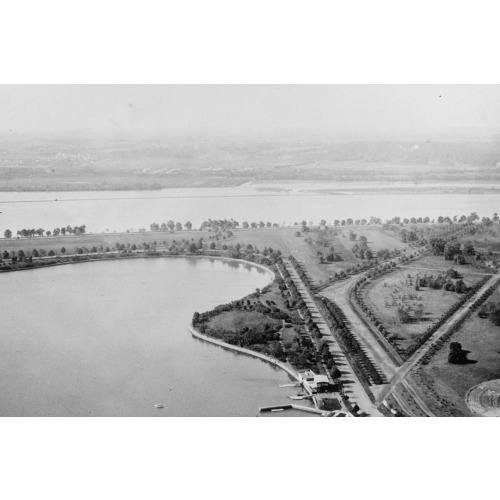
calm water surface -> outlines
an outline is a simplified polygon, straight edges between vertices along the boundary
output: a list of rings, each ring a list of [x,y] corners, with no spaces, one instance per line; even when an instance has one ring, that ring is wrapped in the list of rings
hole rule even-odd
[[[335,183],[319,183],[247,184],[231,188],[168,189],[160,191],[86,192],[0,193],[0,236],[7,228],[15,231],[25,228],[39,228],[50,229],[64,225],[86,225],[88,231],[94,232],[148,229],[152,222],[166,222],[170,219],[183,222],[190,220],[197,228],[206,218],[221,219],[234,219],[240,221],[267,221],[290,224],[303,220],[318,223],[322,218],[331,223],[334,219],[379,217],[383,219],[395,217],[430,217],[462,215],[476,212],[481,216],[491,216],[496,212],[500,212],[500,194],[425,194],[425,185],[420,194],[360,194],[343,186],[342,194],[320,194],[314,191],[325,189],[335,189]],[[358,188],[381,187],[376,183],[357,185]]]
[[[169,258],[87,263],[25,272],[7,273],[0,275],[0,286],[2,291],[0,345],[0,416],[257,416],[259,406],[289,402],[286,394],[296,394],[298,389],[277,387],[291,381],[284,372],[261,361],[225,350],[192,337],[186,328],[194,311],[208,310],[219,304],[244,296],[269,283],[269,274],[250,265],[210,259]],[[153,408],[158,402],[166,407],[161,410]],[[286,411],[275,415],[290,416]]]

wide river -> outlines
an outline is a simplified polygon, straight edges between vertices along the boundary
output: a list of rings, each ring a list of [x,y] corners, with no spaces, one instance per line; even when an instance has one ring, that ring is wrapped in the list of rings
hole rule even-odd
[[[118,231],[148,229],[153,222],[162,223],[170,219],[182,222],[191,221],[196,229],[205,219],[234,219],[240,222],[262,221],[290,224],[304,220],[317,224],[322,218],[331,223],[334,219],[368,219],[372,216],[383,218],[428,216],[432,219],[440,216],[467,215],[475,211],[481,216],[491,216],[496,212],[500,212],[500,193],[429,193],[428,189],[437,185],[417,186],[422,190],[411,194],[385,193],[377,183],[351,185],[347,183],[340,185],[326,182],[294,183],[246,184],[231,188],[168,189],[159,191],[65,192],[0,193],[0,236],[8,228],[15,234],[19,229],[30,228],[51,230],[55,227],[85,224],[88,232]],[[374,194],[360,194],[360,189],[372,188]],[[450,190],[464,185],[447,186]],[[415,188],[413,184],[398,187]],[[321,190],[329,190],[327,195]]]
[[[256,416],[259,406],[291,402],[285,396],[297,393],[298,388],[278,388],[291,381],[285,372],[262,361],[193,338],[187,328],[194,311],[203,311],[244,296],[266,285],[270,279],[269,273],[248,264],[209,259],[163,258],[87,263],[23,272],[5,273],[0,276],[2,294],[0,342],[0,416]],[[275,415],[292,416],[299,412],[283,412]],[[156,409],[154,404],[163,404],[165,409]]]

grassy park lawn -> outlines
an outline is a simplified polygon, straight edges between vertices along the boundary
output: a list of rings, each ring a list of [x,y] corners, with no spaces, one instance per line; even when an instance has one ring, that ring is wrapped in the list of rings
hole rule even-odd
[[[56,255],[62,255],[61,248],[64,247],[67,253],[73,253],[77,247],[83,247],[90,249],[95,246],[98,249],[101,245],[113,249],[116,243],[133,244],[139,246],[144,243],[151,244],[157,243],[158,247],[163,247],[164,240],[167,246],[171,245],[174,239],[179,242],[183,239],[197,241],[201,236],[207,242],[210,233],[188,230],[171,233],[155,232],[133,233],[115,233],[78,235],[51,237],[13,238],[0,240],[0,250],[15,251],[22,249],[26,254],[30,254],[33,249],[43,249],[47,251],[53,250]],[[232,244],[228,239],[227,244]]]
[[[475,249],[480,251],[487,252],[490,250],[494,252],[500,252],[500,227],[497,225],[490,225],[492,226],[485,227],[478,231],[476,234],[459,238],[459,240],[462,244],[467,241],[471,241],[473,244]]]
[[[278,320],[272,319],[257,311],[248,311],[234,310],[230,311],[224,312],[213,317],[207,322],[207,325],[212,328],[220,328],[233,331],[238,331],[245,327],[254,328],[264,328],[267,323],[275,329],[282,326],[282,321]]]
[[[243,308],[223,312],[212,317],[207,323],[210,328],[221,328],[233,331],[238,331],[245,327],[261,329],[265,327],[266,323],[274,329],[283,327],[283,320],[272,318],[257,309],[265,306],[271,308],[277,308],[293,317],[298,317],[297,312],[288,310],[285,305],[277,284],[273,283],[268,291],[261,293],[260,298],[253,296],[249,296],[242,300],[243,304]]]
[[[451,267],[450,263],[441,257],[428,257],[409,266],[376,279],[365,288],[364,295],[367,304],[386,328],[390,334],[396,335],[400,349],[405,349],[416,340],[451,307],[461,299],[461,294],[441,289],[433,289],[429,287],[422,287],[417,291],[415,287],[417,273],[421,279],[425,274],[437,277]],[[474,285],[483,277],[479,274],[466,272],[463,266],[455,266],[467,287]],[[409,321],[402,321],[398,312],[400,307],[404,308],[409,316]]]
[[[319,237],[317,230],[305,233],[299,237],[295,235],[299,227],[282,227],[278,228],[264,228],[242,229],[233,231],[233,236],[220,238],[216,243],[216,249],[221,250],[223,245],[227,245],[230,253],[232,247],[239,243],[243,249],[249,244],[263,252],[265,247],[280,250],[285,257],[292,255],[304,264],[312,280],[316,283],[327,280],[331,276],[360,262],[350,250],[354,243],[348,239],[349,228],[336,228],[325,237],[326,241],[335,248],[335,252],[342,256],[342,261],[325,264],[320,264],[317,252],[322,250],[325,254],[327,249],[321,245],[306,242],[307,235],[315,242]],[[44,237],[0,239],[0,252],[23,250],[27,256],[35,249],[62,255],[62,247],[66,250],[66,254],[75,253],[77,248],[84,248],[90,251],[94,247],[109,247],[112,251],[117,243],[135,245],[140,248],[144,242],[149,245],[156,244],[158,250],[171,246],[174,239],[178,244],[183,240],[194,243],[203,238],[204,248],[209,249],[213,232],[190,230],[170,232],[143,232],[92,234],[51,237]],[[404,244],[400,242],[390,233],[381,231],[377,228],[361,228],[352,226],[359,235],[366,234],[369,246],[375,251],[381,248],[404,248]]]
[[[262,293],[260,297],[262,303],[269,307],[276,307],[288,313],[292,316],[295,314],[298,318],[298,312],[290,311],[286,308],[285,303],[282,297],[278,287],[274,282],[270,289]],[[251,302],[255,303],[258,301],[252,298]]]
[[[297,332],[297,328],[301,328],[299,327],[295,327],[291,325],[286,325],[284,329],[283,330],[282,339],[285,346],[295,346],[297,342],[299,335]]]
[[[437,401],[437,411],[439,411],[439,397],[448,402],[450,406],[449,410],[454,416],[471,415],[464,400],[468,390],[478,384],[490,380],[500,378],[500,327],[496,326],[487,318],[480,318],[476,312],[431,359],[428,365],[421,366],[417,373],[417,379],[425,390],[420,392],[434,394],[434,398],[429,397],[429,404]],[[463,349],[470,351],[468,358],[476,363],[461,365],[450,364],[447,360],[450,342],[460,342]],[[497,290],[487,302],[500,303],[500,294]]]
[[[380,250],[385,249],[391,250],[398,249],[402,250],[411,248],[410,246],[403,242],[391,231],[386,230],[384,231],[377,227],[372,227],[366,226],[358,227],[354,226],[351,230],[357,234],[357,241],[362,236],[366,236],[368,246],[375,253]],[[342,232],[348,237],[351,228],[347,229],[343,229]],[[349,247],[349,243],[355,243],[347,240],[348,242],[347,246]]]
[[[455,264],[451,261],[445,260],[443,256],[424,255],[416,261],[404,264],[404,266],[413,276],[417,271],[421,274],[427,273],[428,275],[433,274],[435,277],[440,272],[444,273],[451,268],[457,270],[460,274],[464,276],[464,280],[467,284],[467,280],[477,274],[486,274],[489,272],[468,264],[461,265]]]

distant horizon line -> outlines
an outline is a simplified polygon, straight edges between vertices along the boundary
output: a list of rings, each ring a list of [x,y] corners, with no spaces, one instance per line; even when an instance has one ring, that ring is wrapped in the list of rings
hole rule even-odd
[[[403,141],[478,140],[500,140],[500,128],[492,127],[472,126],[470,127],[459,127],[444,129],[423,129],[419,131],[399,133],[379,132],[291,132],[285,131],[281,133],[231,133],[198,131],[184,132],[167,130],[163,131],[135,131],[89,130],[31,131],[0,130],[0,137],[17,141],[37,137],[42,139],[57,140],[71,139],[108,140],[137,140],[154,141],[177,140],[194,141],[199,140],[209,142],[225,141],[229,142],[242,141],[254,142],[263,141],[296,141],[305,142],[309,140],[321,142],[388,142]]]

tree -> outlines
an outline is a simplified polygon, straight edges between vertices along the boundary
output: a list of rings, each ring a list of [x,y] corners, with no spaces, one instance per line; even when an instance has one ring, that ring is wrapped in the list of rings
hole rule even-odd
[[[215,242],[212,242],[210,245],[210,249],[213,250],[217,249],[216,248],[216,246]]]
[[[171,220],[170,219],[167,223],[167,225],[170,231],[173,231],[175,227],[175,222]]]
[[[446,243],[444,239],[435,237],[436,238],[430,238],[429,243],[432,249],[434,255],[439,255],[443,254],[445,249]]]
[[[460,293],[466,293],[467,291],[467,287],[463,280],[461,279],[455,283],[455,292]]]
[[[491,310],[490,316],[490,320],[494,325],[499,326],[500,326],[500,305],[498,302],[492,311]]]
[[[179,222],[177,222],[175,226],[176,230],[178,231],[182,231],[182,224]]]
[[[7,238],[11,238],[12,234],[11,230],[7,229],[4,232],[4,237]]]
[[[462,345],[458,342],[451,342],[449,348],[448,362],[454,364],[466,364],[468,361],[467,357],[468,351],[462,349]]]
[[[461,254],[461,252],[460,243],[459,243],[450,242],[445,245],[444,250],[444,256],[446,260],[453,260],[453,259],[457,254]]]
[[[66,251],[65,247],[62,247],[61,249],[61,253],[65,253]]]
[[[463,253],[466,255],[470,256],[475,255],[475,250],[472,243],[469,241],[467,241],[464,245],[463,249]]]
[[[189,232],[192,228],[192,223],[189,221],[184,224],[184,225]]]
[[[55,254],[53,250],[50,250],[48,254],[48,255],[52,257],[53,256],[55,256]]]
[[[197,247],[196,242],[195,244],[194,242],[189,245],[188,250],[189,253],[197,253],[198,248]]]

